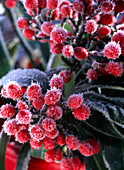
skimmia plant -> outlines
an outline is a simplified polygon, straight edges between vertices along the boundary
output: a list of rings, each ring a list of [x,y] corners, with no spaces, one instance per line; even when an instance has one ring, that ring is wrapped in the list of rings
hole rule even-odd
[[[1,96],[5,98],[6,104],[2,105],[0,109],[0,116],[5,119],[1,136],[0,147],[2,147],[3,142],[7,143],[9,136],[14,136],[15,141],[21,144],[22,149],[19,154],[17,164],[17,170],[23,169],[27,167],[30,156],[34,156],[44,159],[48,162],[61,162],[61,170],[113,170],[122,170],[124,167],[123,157],[124,141],[124,77],[123,73],[124,53],[124,0],[77,0],[73,1],[63,0],[26,0],[22,1],[12,0],[6,0],[4,3],[6,9],[11,13],[11,9],[20,4],[24,9],[26,17],[20,16],[17,20],[17,27],[22,30],[23,36],[30,41],[42,43],[49,43],[51,55],[48,61],[48,66],[54,56],[57,67],[55,68],[44,69],[44,72],[37,69],[19,69],[11,71],[0,80],[1,90]],[[4,153],[0,154],[4,157]],[[20,160],[22,164],[19,165]]]

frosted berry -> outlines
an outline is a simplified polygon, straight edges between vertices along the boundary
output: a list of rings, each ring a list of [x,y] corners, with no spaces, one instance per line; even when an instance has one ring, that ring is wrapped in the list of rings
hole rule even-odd
[[[3,118],[7,118],[12,117],[15,113],[15,109],[13,105],[9,104],[4,104],[6,105],[2,105],[2,107],[0,109],[0,114]]]
[[[50,150],[46,152],[44,158],[45,156],[45,161],[50,162],[54,162],[57,158],[58,154],[57,156],[57,149],[54,149]]]
[[[54,9],[51,13],[51,19],[54,21],[58,19],[59,19],[60,15],[60,13],[59,9],[55,8],[57,9]]]
[[[62,162],[61,163],[61,170],[73,170],[73,164],[71,158],[63,158]]]
[[[79,148],[78,148],[81,154],[85,156],[89,156],[93,155],[94,151],[94,149],[90,143],[85,141],[84,141],[80,143]]]
[[[17,106],[19,110],[28,110],[28,105],[24,102],[20,100],[20,101],[17,102]]]
[[[72,45],[65,45],[63,48],[62,53],[64,57],[71,58],[69,57],[73,56],[74,52],[74,49]]]
[[[71,7],[67,5],[63,5],[61,8],[61,13],[64,18],[72,18],[73,11]]]
[[[99,66],[98,69],[99,73],[103,76],[109,75],[108,74],[103,67]]]
[[[55,146],[55,140],[54,139],[50,139],[46,137],[45,137],[43,141],[43,145],[45,149],[50,150],[52,150]]]
[[[76,109],[76,108],[80,107],[83,101],[82,95],[74,94],[72,95],[68,98],[68,99],[67,103],[68,107],[72,109]]]
[[[112,41],[116,41],[115,42],[120,44],[120,48],[121,46],[123,49],[124,45],[124,31],[122,31],[120,30],[116,32],[112,38]]]
[[[115,6],[114,10],[117,12],[119,12],[119,13],[124,11],[124,1],[122,0],[118,0],[115,2]]]
[[[57,129],[56,128],[50,132],[46,131],[46,136],[51,139],[53,139],[57,137],[59,133]]]
[[[21,87],[22,93],[25,94],[27,89],[27,87]]]
[[[47,112],[46,113],[48,117],[53,119],[56,120],[60,119],[62,116],[63,111],[62,111],[61,107],[60,107],[56,105],[51,105],[47,107]]]
[[[13,99],[14,100],[18,99],[22,96],[22,92],[21,87],[17,84],[19,83],[13,82],[9,82],[11,83],[8,83],[6,87],[7,95],[8,97]]]
[[[109,25],[114,23],[115,22],[115,18],[114,15],[110,14],[103,14],[102,16],[101,14],[100,20],[101,24],[105,25]]]
[[[21,110],[16,116],[16,120],[21,124],[29,124],[31,119],[32,114],[27,110]]]
[[[14,8],[16,5],[16,1],[14,0],[6,0],[5,2],[5,6],[10,9],[10,8]]]
[[[96,80],[98,78],[98,74],[96,70],[92,69],[89,69],[87,72],[87,78],[90,80]]]
[[[48,91],[45,95],[45,102],[47,105],[51,105],[55,104],[59,101],[61,96],[61,92],[58,90],[52,90]]]
[[[45,118],[42,122],[42,126],[46,131],[50,132],[55,129],[56,125],[55,121],[53,119],[49,118]]]
[[[56,139],[56,143],[61,146],[63,146],[65,143],[65,135],[63,134],[59,134]]]
[[[115,62],[110,62],[106,64],[105,69],[106,72],[117,77],[121,77],[123,73],[123,68],[119,63]]]
[[[24,3],[25,8],[31,10],[35,9],[38,5],[38,1],[36,0],[25,0]]]
[[[24,129],[29,129],[29,124],[20,124],[20,128],[21,130]]]
[[[57,151],[57,159],[56,157],[55,161],[61,161],[63,157],[63,153],[59,148]]]
[[[17,24],[20,29],[27,29],[29,25],[29,20],[27,18],[21,17],[17,20]]]
[[[28,141],[30,139],[30,135],[27,129],[22,129],[24,130],[20,130],[16,133],[15,137],[16,135],[16,140],[20,143],[24,143]]]
[[[92,139],[88,139],[84,142],[90,143],[90,144],[94,149],[93,154],[97,154],[99,152],[100,146],[100,145],[96,140]]]
[[[76,0],[73,4],[73,9],[77,12],[83,12],[84,8],[84,4],[82,0]]]
[[[88,53],[86,49],[82,47],[76,47],[74,50],[74,57],[79,60],[82,60],[88,57]]]
[[[59,3],[59,0],[53,0],[55,1],[51,0],[47,0],[47,8],[51,10],[52,10],[58,7]]]
[[[28,99],[33,100],[37,99],[41,94],[41,90],[42,92],[40,85],[34,83],[28,87],[27,90],[27,95]]]
[[[66,83],[70,82],[72,76],[71,73],[67,70],[63,70],[58,74],[63,78],[63,82]]]
[[[111,29],[107,26],[103,26],[102,28],[101,26],[97,32],[98,36],[101,36],[99,37],[103,38],[110,34],[111,33]]]
[[[93,0],[82,0],[86,3],[89,4],[93,2]]]
[[[56,89],[54,88],[61,90],[63,89],[63,78],[61,76],[57,75],[53,75],[52,79],[51,77],[50,85],[51,89]]]
[[[18,132],[19,128],[19,124],[16,123],[18,122],[14,119],[9,120],[5,121],[3,126],[5,133],[7,133],[9,135],[14,135]]]
[[[1,90],[1,94],[4,98],[8,98],[6,88],[4,87],[3,86]]]
[[[82,105],[78,108],[73,110],[73,113],[75,117],[76,118],[80,120],[85,120],[89,117],[90,113],[89,107],[85,105]]]
[[[50,38],[56,43],[61,43],[65,42],[66,38],[67,38],[67,34],[65,30],[61,28],[54,28],[51,32]]]
[[[66,1],[62,1],[59,7],[60,9],[61,12],[61,8],[64,4],[65,5],[71,6],[73,4],[68,0],[64,0]]]
[[[111,59],[115,59],[119,57],[121,53],[121,48],[119,44],[113,41],[114,42],[109,42],[109,43],[105,45],[104,50],[104,54],[107,58]]]
[[[106,14],[107,13],[111,12],[112,11],[114,7],[113,2],[110,1],[106,2],[108,1],[104,2],[103,3],[101,7],[101,11]]]
[[[96,21],[91,19],[92,20],[88,20],[86,23],[86,27],[84,28],[86,28],[86,32],[89,34],[92,34],[97,31],[97,29],[98,25],[97,25]]]
[[[41,29],[43,32],[44,33],[49,36],[50,36],[50,34],[52,30],[55,26],[50,22],[46,21],[47,22],[43,22],[42,26],[41,24]]]
[[[54,44],[51,49],[51,52],[54,54],[61,54],[64,46],[64,44]]]
[[[72,157],[72,161],[74,168],[74,170],[79,170],[81,166],[81,162],[79,158],[78,157],[77,155],[76,157]]]
[[[46,8],[47,2],[47,0],[38,0],[38,7],[42,8],[42,9]]]
[[[33,40],[33,38],[35,34],[35,32],[31,29],[24,29],[23,32],[24,37],[30,40]]]
[[[42,140],[40,140],[38,141],[32,138],[30,140],[30,145],[32,149],[40,149],[40,148],[42,144]]]
[[[73,135],[69,135],[67,136],[66,136],[65,140],[67,145],[70,149],[74,150],[78,149],[79,143],[78,139],[74,136]]]
[[[45,103],[44,99],[44,95],[40,94],[42,95],[37,98],[38,99],[33,100],[32,104],[34,107],[34,108],[39,110],[42,109],[42,108]]]
[[[30,130],[30,134],[31,138],[32,138],[39,141],[39,140],[43,140],[45,136],[45,131],[41,125],[37,124],[36,125],[32,125],[29,130]]]

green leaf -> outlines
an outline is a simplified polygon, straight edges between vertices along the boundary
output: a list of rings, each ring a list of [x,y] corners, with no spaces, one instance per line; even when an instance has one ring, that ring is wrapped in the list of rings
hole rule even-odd
[[[29,165],[28,164],[30,158],[31,150],[30,145],[28,142],[24,144],[23,145],[20,151],[18,156],[16,170],[25,170],[28,168],[25,168]]]
[[[99,139],[102,152],[103,157],[106,167],[110,170],[123,170],[124,168],[124,140],[120,140],[105,136],[106,135],[102,136],[104,135],[99,135]]]
[[[40,83],[43,87],[43,91],[44,90],[48,87],[48,80],[46,74],[44,72],[40,71],[37,69],[17,69],[12,71],[11,71],[1,79],[0,80],[0,84],[1,86],[5,84],[7,84],[8,80],[13,81],[17,81],[15,82],[19,83],[20,86],[27,86],[31,85],[32,82]]]
[[[41,149],[36,150],[38,149],[34,149],[34,151],[32,148],[31,152],[31,156],[38,158],[44,159],[45,152],[48,151],[43,147],[43,143],[40,148]]]
[[[2,129],[0,136],[0,170],[5,170],[5,155],[6,149],[8,142],[9,137],[8,137],[6,133],[5,134],[3,130]]]
[[[60,57],[60,55],[56,55],[53,60],[52,63],[51,68],[63,68],[63,67],[67,68],[69,66],[63,62]]]
[[[6,74],[7,74],[7,72],[11,70],[10,63],[10,56],[5,43],[2,35],[1,28],[0,30],[0,77],[1,77]]]

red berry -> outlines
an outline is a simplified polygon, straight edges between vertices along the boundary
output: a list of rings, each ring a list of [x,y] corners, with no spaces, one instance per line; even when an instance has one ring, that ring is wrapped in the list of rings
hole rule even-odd
[[[56,43],[61,43],[65,42],[66,38],[67,38],[67,34],[65,30],[61,28],[57,28],[55,27],[51,32],[50,38]]]
[[[108,13],[112,11],[114,7],[113,2],[109,1],[107,2],[108,1],[104,2],[103,3],[101,7],[101,11],[104,13]]]
[[[42,144],[42,140],[40,140],[38,141],[32,138],[30,140],[30,145],[32,149],[40,149],[40,148]]]
[[[93,2],[93,0],[82,0],[86,3],[89,4]]]
[[[114,15],[110,14],[103,14],[102,16],[101,14],[100,20],[101,24],[105,25],[109,25],[114,23],[115,22],[115,18]]]
[[[83,101],[82,95],[74,94],[72,95],[68,98],[68,99],[67,103],[68,107],[72,109],[76,109],[76,108],[80,107]]]
[[[42,92],[40,85],[34,83],[28,87],[27,90],[27,95],[28,99],[33,100],[34,100],[41,96],[41,90]]]
[[[56,157],[55,161],[61,161],[63,157],[63,153],[59,148],[57,151],[57,159]]]
[[[28,107],[26,103],[20,100],[20,101],[17,102],[17,106],[19,110],[28,110]]]
[[[65,143],[65,138],[64,134],[59,134],[56,139],[56,143],[61,146],[63,146]]]
[[[119,57],[121,53],[121,49],[119,44],[113,41],[114,42],[109,42],[109,43],[105,45],[104,50],[104,54],[107,58],[111,59],[115,59]]]
[[[51,105],[47,107],[47,113],[46,113],[48,117],[53,119],[56,120],[60,119],[62,116],[63,111],[62,111],[61,107],[60,107],[56,105]]]
[[[61,96],[61,92],[58,90],[52,90],[48,91],[45,95],[45,102],[47,105],[51,105],[55,104],[59,101]]]
[[[74,168],[73,169],[73,164],[71,158],[63,158],[62,162],[61,163],[61,170],[73,170]]]
[[[13,99],[14,100],[19,99],[22,95],[22,91],[20,86],[15,82],[12,82],[8,83],[6,87],[7,95],[8,97]]]
[[[96,80],[98,78],[98,74],[96,70],[92,69],[89,69],[87,72],[87,78],[90,80]]]
[[[76,157],[72,157],[73,167],[74,165],[74,170],[79,170],[81,166],[81,162],[79,158],[78,157],[77,155]]]
[[[51,19],[54,21],[58,19],[59,19],[60,15],[60,10],[56,8],[57,9],[54,9],[51,13]]]
[[[24,129],[29,129],[29,124],[20,124],[20,128],[21,130]]]
[[[36,125],[32,125],[29,130],[30,130],[30,134],[31,138],[32,138],[39,141],[39,140],[43,140],[45,136],[45,131],[41,125],[37,124]]]
[[[73,110],[73,113],[75,117],[76,118],[80,120],[85,120],[89,117],[90,113],[89,107],[85,105],[82,105],[78,108]]]
[[[59,7],[61,12],[61,8],[64,4],[65,5],[71,6],[72,4],[69,0],[65,0],[61,2],[60,6]]]
[[[59,133],[57,129],[56,128],[50,132],[46,131],[46,136],[51,139],[53,139],[57,137]]]
[[[50,132],[55,129],[56,125],[55,121],[53,119],[49,118],[45,118],[42,122],[42,126],[46,131]]]
[[[25,94],[27,89],[27,87],[21,87],[22,93]]]
[[[76,47],[74,51],[74,54],[75,58],[79,59],[77,60],[82,60],[88,57],[88,53],[86,49],[82,47]]]
[[[38,0],[38,7],[42,8],[42,9],[46,8],[47,2],[47,0]]]
[[[31,10],[35,9],[38,5],[38,1],[36,0],[25,0],[24,3],[25,8]]]
[[[6,0],[5,2],[5,6],[8,8],[14,8],[16,5],[16,1],[14,0]]]
[[[3,127],[6,134],[7,132],[7,135],[14,135],[18,132],[19,128],[19,124],[16,123],[18,122],[14,119],[9,120],[5,121]]]
[[[67,5],[63,5],[61,8],[61,13],[64,18],[72,18],[73,11],[71,7]]]
[[[52,150],[55,146],[55,140],[54,139],[46,138],[48,137],[44,138],[43,143],[44,148],[48,150]]]
[[[17,24],[20,29],[27,29],[28,28],[29,20],[26,18],[21,17],[17,20]]]
[[[4,98],[8,98],[7,94],[6,87],[3,87],[1,90],[1,94]]]
[[[51,49],[51,52],[54,54],[61,54],[64,46],[64,44],[54,44]]]
[[[74,52],[74,49],[72,45],[65,45],[63,48],[62,53],[64,57],[71,58],[69,57],[73,56]]]
[[[117,12],[119,12],[119,13],[124,11],[124,1],[122,0],[117,0],[115,3],[115,9],[113,9]]]
[[[110,62],[106,64],[105,69],[106,72],[113,75],[117,77],[121,77],[123,73],[123,68],[119,63],[115,62]]]
[[[115,42],[120,44],[120,48],[121,46],[123,49],[124,45],[124,31],[120,30],[116,32],[112,38],[112,41],[116,41]]]
[[[50,22],[46,21],[47,22],[43,22],[42,26],[41,24],[41,29],[43,32],[45,34],[49,36],[50,36],[50,34],[52,30],[55,26]]]
[[[72,76],[71,73],[67,70],[63,70],[58,74],[63,78],[63,82],[66,83],[70,82]]]
[[[30,139],[30,135],[27,129],[22,129],[24,130],[20,130],[16,133],[15,137],[16,135],[16,140],[20,143],[24,143],[28,141]]]
[[[73,9],[77,12],[83,12],[84,8],[84,4],[82,0],[76,0],[73,4]]]
[[[108,74],[103,67],[99,66],[98,69],[99,73],[103,76],[109,75]]]
[[[50,87],[53,89],[56,89],[54,88],[61,90],[63,89],[63,78],[58,75],[54,75],[51,79],[50,83]]]
[[[15,109],[13,105],[9,104],[4,104],[6,105],[2,105],[2,107],[0,109],[0,114],[3,118],[7,118],[12,117],[15,113]]]
[[[66,136],[65,140],[67,145],[70,149],[74,150],[78,149],[79,143],[78,139],[74,136],[73,135],[69,135],[67,136]]]
[[[35,32],[33,30],[29,29],[24,29],[23,32],[24,37],[30,40],[32,40],[35,34]]]
[[[50,150],[46,152],[44,158],[45,156],[45,161],[50,162],[54,162],[57,158],[58,154],[57,153],[57,149],[54,149]]]
[[[85,156],[89,156],[93,155],[94,151],[94,149],[90,143],[85,141],[84,141],[80,143],[79,148],[78,148],[81,154]]]
[[[58,7],[59,3],[59,0],[53,0],[55,1],[51,0],[47,0],[47,8],[51,10],[52,10]]]
[[[97,32],[98,36],[101,36],[99,37],[103,38],[110,34],[111,33],[111,29],[107,26],[103,26],[102,28],[101,26]]]
[[[44,99],[44,95],[40,94],[42,95],[37,98],[38,99],[33,100],[32,104],[34,107],[35,108],[39,110],[42,109],[42,108],[45,103]]]
[[[91,19],[92,20],[88,20],[86,23],[86,31],[88,34],[92,34],[97,31],[97,28],[98,26],[95,20]]]
[[[29,124],[31,119],[32,115],[28,110],[21,110],[16,116],[16,120],[21,124]]]
[[[95,140],[91,139],[87,139],[86,142],[90,143],[90,144],[94,149],[93,154],[95,154],[99,152],[100,147],[99,143]]]

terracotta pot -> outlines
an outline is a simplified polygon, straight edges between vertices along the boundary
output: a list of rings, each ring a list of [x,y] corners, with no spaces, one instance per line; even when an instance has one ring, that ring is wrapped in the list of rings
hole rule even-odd
[[[41,159],[36,158],[32,157],[31,158],[29,162],[28,169],[29,170],[52,170],[50,169],[55,170],[60,170],[60,163],[49,163]],[[17,159],[18,153],[20,148],[15,146],[14,144],[8,144],[6,151],[5,162],[5,166],[6,170],[15,170],[16,166]]]

